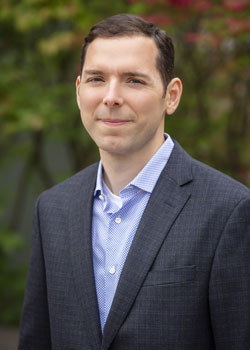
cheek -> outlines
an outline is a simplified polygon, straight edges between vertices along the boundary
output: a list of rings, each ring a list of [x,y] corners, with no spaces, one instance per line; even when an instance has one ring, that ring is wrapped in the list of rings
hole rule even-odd
[[[154,92],[149,90],[150,91],[143,91],[131,92],[128,96],[127,94],[128,99],[138,111],[140,110],[147,113],[149,110],[153,110],[157,108],[158,105],[158,107],[163,105],[163,100],[161,96],[160,96],[158,92]]]
[[[87,112],[93,110],[98,104],[100,100],[100,99],[96,93],[94,92],[89,91],[85,91],[83,90],[80,94],[80,106],[81,112]]]
[[[154,97],[155,96],[150,95],[143,98],[137,98],[135,104],[134,102],[135,109],[140,115],[144,116],[148,119],[159,119],[156,117],[161,117],[165,110],[165,105],[162,100]]]
[[[130,91],[130,93],[126,95],[125,96],[124,100],[126,101],[130,108],[131,108],[138,114],[144,115],[150,113],[149,110],[150,109],[153,102],[151,97],[150,94],[140,93],[132,91]]]

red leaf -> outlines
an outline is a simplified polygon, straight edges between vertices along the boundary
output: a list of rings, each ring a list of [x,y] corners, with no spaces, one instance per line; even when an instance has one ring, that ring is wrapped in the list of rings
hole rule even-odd
[[[165,15],[161,14],[154,14],[150,15],[147,15],[145,19],[154,24],[162,25],[163,26],[167,27],[171,25],[172,25],[173,21]]]
[[[193,0],[169,0],[169,3],[175,6],[186,7],[190,6],[191,4],[192,6]]]
[[[247,6],[245,5],[249,5],[249,0],[224,0],[223,3],[226,8],[231,11],[242,11]]]
[[[202,1],[196,0],[194,4],[194,8],[199,12],[207,11],[207,10],[211,8],[212,4],[213,3],[209,0],[200,0]]]
[[[244,31],[250,31],[250,23],[248,19],[244,19],[228,18],[227,21],[228,28],[230,29],[232,33],[236,34],[240,33]]]
[[[190,32],[185,34],[185,39],[187,42],[194,43],[200,42],[202,38],[201,34],[193,32]]]

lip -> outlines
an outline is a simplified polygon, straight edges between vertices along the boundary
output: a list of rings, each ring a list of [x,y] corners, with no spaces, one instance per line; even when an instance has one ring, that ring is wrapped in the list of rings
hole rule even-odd
[[[107,119],[103,119],[102,121],[105,125],[112,126],[119,126],[127,124],[130,121],[128,120],[119,120]]]

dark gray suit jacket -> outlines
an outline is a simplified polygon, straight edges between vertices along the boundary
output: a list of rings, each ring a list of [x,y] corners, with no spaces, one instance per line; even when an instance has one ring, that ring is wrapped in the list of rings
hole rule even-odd
[[[100,325],[93,270],[91,236],[92,203],[96,177],[97,165],[93,165],[42,194],[36,203],[31,259],[22,316],[19,350],[108,350],[123,350],[127,349],[142,350],[204,350],[209,349],[237,350],[250,349],[250,191],[244,186],[215,170],[191,158],[176,142],[173,152],[155,187],[142,218],[123,269],[110,312],[102,336]]]

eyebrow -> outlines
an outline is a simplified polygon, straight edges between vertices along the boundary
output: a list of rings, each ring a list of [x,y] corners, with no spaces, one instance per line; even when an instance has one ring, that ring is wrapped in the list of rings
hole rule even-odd
[[[89,75],[98,75],[103,74],[103,72],[99,70],[84,70],[83,73]]]
[[[132,77],[145,78],[143,79],[151,80],[149,75],[148,77],[148,75],[141,72],[133,71],[129,71],[122,73],[122,76],[128,77],[126,76]],[[106,73],[102,72],[104,71],[91,69],[89,70],[84,70],[83,73],[87,75],[102,75]]]
[[[128,72],[124,72],[122,75],[126,76],[135,77],[140,77],[145,79],[149,79],[151,78],[147,75],[143,73],[135,71],[136,72],[129,71]]]

